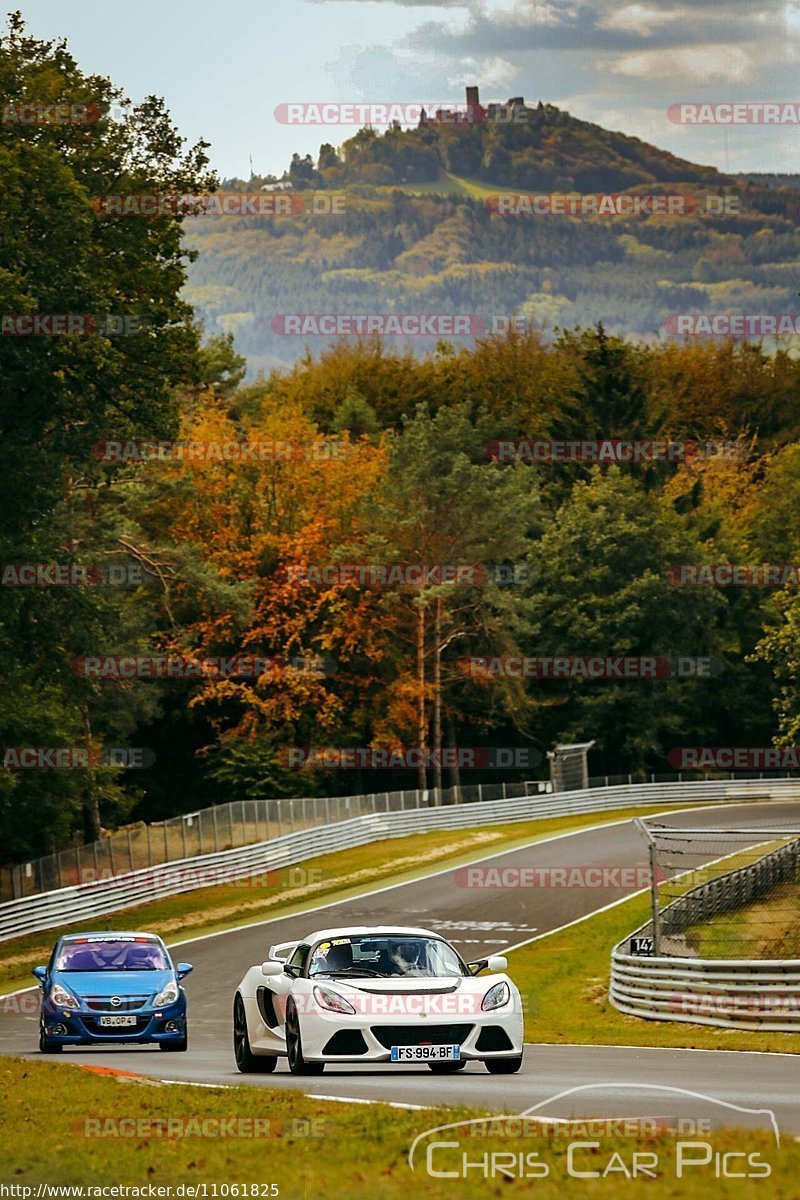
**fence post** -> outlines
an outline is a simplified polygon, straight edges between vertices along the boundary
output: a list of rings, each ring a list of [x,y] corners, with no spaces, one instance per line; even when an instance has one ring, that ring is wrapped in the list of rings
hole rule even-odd
[[[186,819],[182,815],[181,819],[182,839],[182,843],[183,857],[186,858],[187,854],[186,831]]]
[[[116,876],[117,872],[114,860],[113,845],[113,837],[110,837],[106,840],[108,841],[109,857],[112,876]]]
[[[330,798],[326,795],[325,800],[326,824],[330,825]]]
[[[153,866],[152,858],[151,827],[149,823],[146,825],[147,833],[148,866],[149,869]]]
[[[229,802],[227,806],[229,817],[229,827],[231,848],[234,848],[234,831],[232,810],[233,806],[232,802]]]
[[[133,853],[132,832],[130,826],[127,831],[127,836],[130,870],[133,871],[134,869]]]
[[[246,831],[246,823],[245,802],[243,798],[241,802],[242,814],[242,845],[247,844]]]
[[[217,811],[216,806],[212,806],[213,825],[214,835],[214,844],[215,852],[219,852],[218,824],[217,823]]]

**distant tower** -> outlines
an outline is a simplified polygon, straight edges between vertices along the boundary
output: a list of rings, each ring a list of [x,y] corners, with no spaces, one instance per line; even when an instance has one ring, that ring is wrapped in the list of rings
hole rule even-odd
[[[479,94],[479,88],[475,86],[466,87],[466,97],[467,119],[470,124],[477,124],[482,123],[485,119],[486,114],[480,103]]]

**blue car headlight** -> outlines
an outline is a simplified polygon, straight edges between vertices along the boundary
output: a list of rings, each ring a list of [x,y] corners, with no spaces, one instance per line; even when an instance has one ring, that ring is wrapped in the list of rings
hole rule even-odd
[[[490,988],[484,997],[481,1007],[485,1011],[490,1011],[498,1008],[506,1004],[510,997],[510,993],[508,985],[504,980]]]
[[[80,1003],[74,995],[60,984],[55,983],[50,993],[50,999],[52,1004],[59,1009],[72,1010],[80,1010]]]
[[[163,1007],[171,1004],[177,1001],[179,997],[179,989],[176,982],[172,979],[166,986],[155,998],[153,1002],[153,1007]]]

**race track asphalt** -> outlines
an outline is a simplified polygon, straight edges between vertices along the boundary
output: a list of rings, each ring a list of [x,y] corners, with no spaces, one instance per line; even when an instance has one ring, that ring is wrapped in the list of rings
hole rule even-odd
[[[190,1047],[188,1053],[167,1055],[149,1047],[64,1052],[56,1061],[104,1066],[169,1080],[224,1086],[240,1084],[301,1089],[313,1095],[425,1106],[440,1103],[474,1104],[514,1114],[546,1102],[539,1115],[568,1116],[692,1115],[714,1112],[731,1125],[770,1124],[767,1116],[725,1109],[723,1105],[774,1110],[781,1131],[800,1133],[798,1059],[793,1055],[724,1052],[725,1032],[720,1030],[720,1051],[549,1045],[528,1045],[523,1069],[517,1076],[489,1076],[480,1064],[471,1064],[456,1077],[433,1076],[425,1067],[327,1067],[323,1077],[291,1077],[283,1059],[273,1075],[240,1075],[235,1068],[231,1045],[231,1005],[236,986],[248,967],[265,959],[270,946],[323,928],[354,924],[413,924],[442,932],[469,959],[507,950],[588,915],[630,894],[637,888],[605,887],[484,889],[463,886],[463,875],[449,868],[417,880],[224,933],[172,944],[174,958],[193,962],[195,970],[185,981],[190,1013]],[[584,829],[481,860],[482,867],[647,867],[646,844],[630,820],[599,828]],[[700,828],[800,829],[800,803],[782,802],[715,805],[646,815],[647,819]],[[0,1054],[37,1058],[38,1021],[31,1004],[5,1000],[0,1007]],[[575,1088],[583,1088],[557,1101],[551,1097]],[[713,1098],[702,1103],[686,1089]]]

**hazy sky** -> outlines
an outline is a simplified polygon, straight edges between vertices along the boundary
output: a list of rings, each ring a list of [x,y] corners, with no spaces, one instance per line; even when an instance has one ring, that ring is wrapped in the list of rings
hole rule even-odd
[[[430,3],[413,0],[140,0],[128,5],[97,0],[16,0],[36,37],[66,36],[83,70],[110,75],[135,100],[150,92],[163,95],[181,131],[192,141],[201,136],[212,143],[212,162],[222,175],[249,175],[249,155],[257,172],[282,172],[294,150],[316,156],[321,141],[339,143],[355,131],[354,127],[315,128],[280,125],[272,114],[279,103],[326,101],[404,101],[462,99],[465,82],[479,83],[483,99],[504,99],[511,95],[552,102],[582,118],[641,137],[682,156],[732,170],[800,171],[800,127],[682,127],[667,120],[666,107],[679,101],[799,101],[800,0],[643,0],[642,4],[620,0],[446,0]]]

